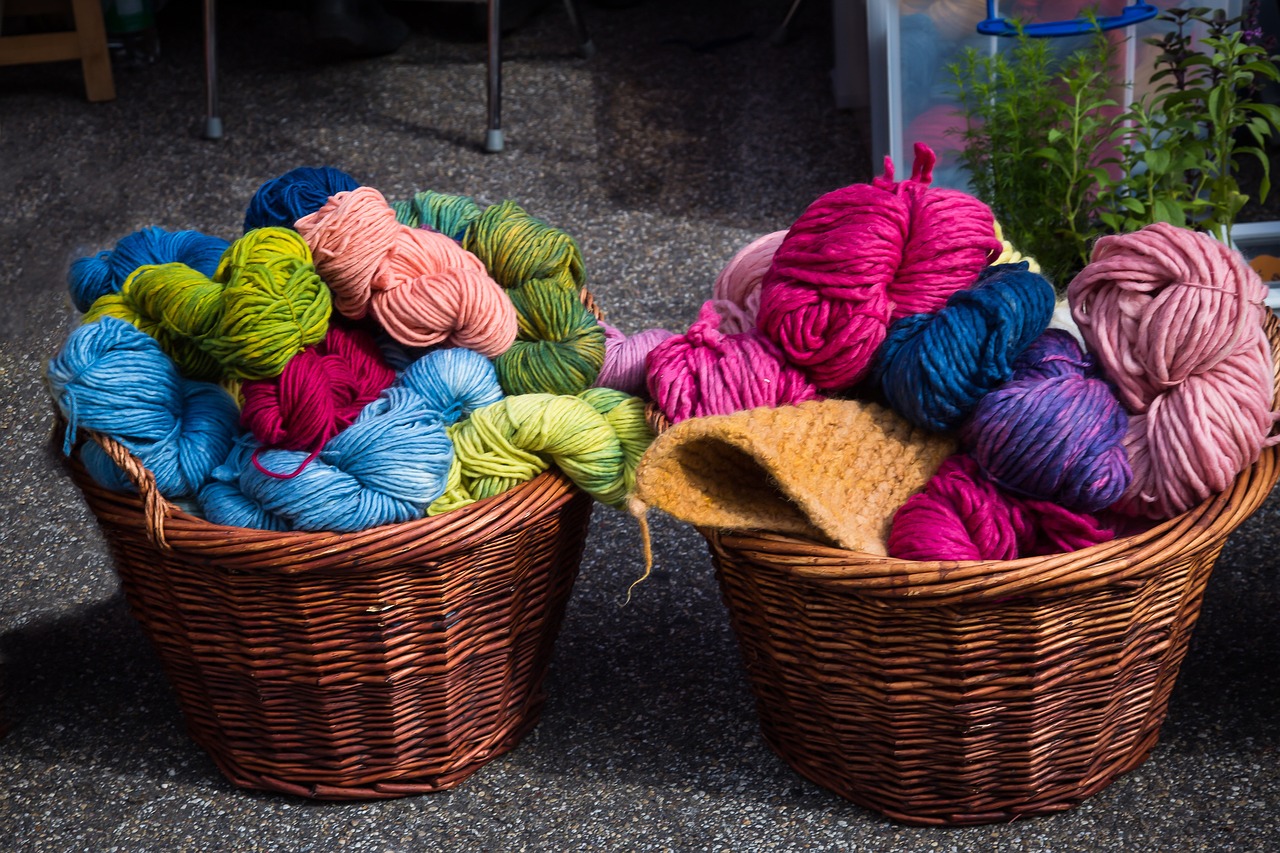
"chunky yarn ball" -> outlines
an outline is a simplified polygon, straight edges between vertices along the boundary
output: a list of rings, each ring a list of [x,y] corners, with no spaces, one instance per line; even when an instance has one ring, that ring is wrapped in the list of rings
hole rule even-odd
[[[1068,332],[1049,329],[1016,360],[1010,380],[983,397],[961,430],[962,445],[994,483],[1021,496],[1053,502],[1069,509],[1088,512],[1104,509],[1120,498],[1133,476],[1123,442],[1129,418],[1108,383],[1100,377],[1092,360]]]
[[[646,395],[646,368],[648,355],[657,345],[674,336],[673,332],[658,328],[646,329],[634,335],[629,336],[612,326],[602,321],[598,324],[603,331],[605,349],[603,362],[595,381],[595,386],[616,389],[632,395]]]
[[[976,461],[966,454],[957,454],[945,460],[924,490],[910,497],[894,515],[887,544],[890,557],[913,560],[1006,560],[1074,551],[1115,538],[1116,529],[1101,519],[1088,514],[1074,512],[1052,502],[1023,499],[1002,490],[983,475]]]
[[[492,358],[509,348],[517,333],[515,310],[503,290],[488,274],[479,259],[442,234],[400,224],[382,194],[369,186],[333,196],[320,210],[297,221],[296,226],[314,252],[317,268],[334,293],[336,309],[347,318],[359,319],[371,314],[392,338],[410,347],[425,347],[440,344],[470,348]]]
[[[94,256],[80,258],[71,265],[68,276],[68,285],[73,304],[83,313],[101,296],[118,292],[129,275],[142,266],[180,263],[211,277],[229,243],[224,239],[189,230],[170,232],[157,227],[148,227],[122,238],[111,251],[103,251]]]
[[[725,334],[744,332],[755,327],[759,307],[761,283],[771,265],[775,252],[787,234],[784,229],[760,236],[738,251],[718,275],[713,286],[713,298],[717,312],[721,314],[720,331]]]
[[[124,446],[154,474],[159,493],[171,499],[193,495],[227,454],[237,434],[238,409],[229,395],[216,385],[184,379],[154,339],[124,321],[109,317],[76,328],[47,367],[47,379],[56,403],[68,425],[63,451],[70,454],[79,428],[109,436]],[[133,489],[123,473],[95,443],[85,443],[81,458],[90,474],[105,487],[120,490]]]
[[[800,370],[790,365],[776,347],[756,330],[726,335],[719,332],[720,315],[709,301],[702,306],[698,318],[685,334],[667,339],[650,352],[647,365],[647,385],[652,399],[670,422],[676,423],[691,417],[729,413],[764,406],[775,407],[823,397]]]
[[[577,395],[603,416],[618,438],[624,457],[623,477],[624,497],[634,492],[636,483],[636,470],[642,457],[655,438],[655,434],[646,415],[646,404],[639,398],[613,388],[595,387]],[[614,506],[622,504],[623,497],[613,500]]]
[[[974,287],[954,293],[937,313],[916,314],[894,323],[882,346],[874,377],[892,408],[917,426],[938,432],[955,427],[971,412],[980,399],[1010,378],[1015,360],[1047,328],[1055,303],[1053,286],[1043,277],[1028,271],[1025,263],[986,268]]]
[[[330,326],[324,340],[319,344],[305,348],[292,358],[277,378],[245,381],[241,387],[244,403],[241,413],[241,422],[264,447],[309,451],[319,450],[331,438],[354,421],[363,408],[396,380],[396,374],[384,361],[371,334],[362,329],[334,324]]]
[[[885,175],[869,184],[852,185],[820,197],[797,219],[777,249],[762,283],[757,323],[762,332],[781,349],[788,362],[804,370],[816,387],[824,391],[851,387],[866,375],[892,321],[915,314],[940,310],[950,295],[973,284],[984,267],[1001,251],[990,208],[969,194],[929,186],[936,157],[928,147],[918,144],[912,178],[895,184],[891,162],[886,160]]]
[[[481,215],[482,210],[472,197],[446,194],[428,190],[415,193],[411,200],[390,202],[398,222],[410,227],[427,227],[461,243],[470,224]]]
[[[297,220],[318,210],[335,194],[354,189],[360,185],[352,176],[338,169],[330,167],[299,167],[263,183],[255,192],[247,208],[243,227],[245,232],[269,226],[293,228]]]
[[[477,352],[461,348],[448,348],[431,351],[408,365],[397,379],[396,384],[415,393],[422,401],[423,405],[447,426],[451,425],[467,417],[475,410],[496,402],[504,396],[492,362]]]
[[[462,246],[477,256],[496,281],[506,288],[515,288],[539,281],[547,281],[576,292],[585,285],[585,269],[580,249],[571,235],[529,214],[515,202],[509,200],[487,208],[469,225]]]
[[[1155,519],[1169,518],[1228,488],[1236,476],[1257,458],[1275,422],[1272,352],[1263,327],[1266,287],[1240,254],[1205,234],[1159,222],[1132,233],[1102,237],[1095,245],[1090,262],[1068,285],[1068,298],[1081,334],[1131,415],[1125,441],[1133,471],[1133,480],[1115,509],[1132,515]]]
[[[305,452],[276,449],[257,452],[256,464],[245,464],[246,455],[240,447],[219,471],[219,486],[200,491],[199,499],[206,518],[217,524],[240,525],[259,519],[295,530],[349,532],[421,518],[429,505],[444,491],[454,451],[442,422],[425,411],[420,397],[407,389],[392,387],[363,409],[356,421],[332,438],[312,461]],[[286,479],[266,472],[297,472]]]
[[[508,395],[535,393],[574,394],[593,386],[604,363],[606,351],[605,333],[598,320],[582,302],[579,291],[546,279],[528,282],[507,292],[516,314],[518,331],[515,342],[495,360],[499,380]]]

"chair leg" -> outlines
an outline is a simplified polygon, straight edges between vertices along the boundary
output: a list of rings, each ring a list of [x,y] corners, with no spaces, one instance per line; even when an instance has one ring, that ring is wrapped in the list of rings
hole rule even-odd
[[[211,140],[221,139],[223,135],[222,120],[218,114],[219,110],[217,83],[217,45],[216,0],[203,0],[203,12],[206,112],[204,137]]]
[[[576,0],[564,0],[564,6],[577,35],[580,55],[584,58],[590,58],[595,55],[596,49],[588,33]]]
[[[487,64],[488,124],[484,147],[487,152],[494,153],[502,151],[504,147],[504,139],[501,127],[501,62],[501,7],[500,0],[488,0],[488,57]]]
[[[772,35],[770,41],[776,45],[782,44],[786,39],[788,35],[788,29],[791,21],[803,1],[804,0],[793,0],[791,5],[782,22]]]
[[[76,36],[87,100],[94,102],[113,100],[116,96],[100,0],[73,0],[72,7]],[[0,0],[0,11],[4,1]]]

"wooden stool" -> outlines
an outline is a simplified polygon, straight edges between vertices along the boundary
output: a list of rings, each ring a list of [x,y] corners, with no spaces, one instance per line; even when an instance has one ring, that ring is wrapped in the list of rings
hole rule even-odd
[[[0,12],[7,17],[63,14],[69,5],[75,29],[56,32],[0,36],[0,66],[74,60],[78,59],[81,63],[87,99],[92,102],[114,100],[115,90],[100,0],[0,0]]]

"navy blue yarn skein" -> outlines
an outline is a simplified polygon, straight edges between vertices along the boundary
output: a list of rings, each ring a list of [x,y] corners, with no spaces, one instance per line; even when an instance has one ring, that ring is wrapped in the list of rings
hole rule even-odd
[[[78,428],[85,428],[111,437],[128,449],[152,472],[161,495],[171,499],[194,495],[226,456],[238,432],[239,411],[233,399],[220,386],[184,379],[154,339],[127,323],[109,316],[75,329],[50,363],[45,374],[57,405],[68,424],[63,451],[70,454]],[[80,456],[87,469],[104,488],[132,490],[125,476],[96,444],[86,443]]]
[[[320,209],[332,195],[357,188],[360,184],[351,175],[332,167],[297,167],[260,185],[251,199],[246,211],[244,223],[245,233],[260,227],[277,226],[292,229],[297,220]]]
[[[1015,359],[1047,328],[1056,302],[1053,287],[1043,276],[1029,271],[1025,262],[987,267],[972,287],[955,292],[937,312],[906,316],[892,325],[878,353],[874,377],[891,408],[917,426],[939,432],[954,428],[970,413],[982,397],[1009,379]]]
[[[1123,441],[1129,418],[1111,386],[1102,378],[1093,360],[1067,331],[1050,328],[1028,348],[1016,362],[1010,381],[983,397],[961,430],[962,444],[984,473],[1002,488],[1027,497],[1048,501],[1078,512],[1097,512],[1118,501],[1133,476]]]
[[[129,275],[141,266],[179,262],[211,277],[229,244],[228,240],[191,230],[171,232],[151,225],[119,240],[113,249],[77,259],[69,269],[67,282],[73,305],[83,313],[102,295],[119,292]]]

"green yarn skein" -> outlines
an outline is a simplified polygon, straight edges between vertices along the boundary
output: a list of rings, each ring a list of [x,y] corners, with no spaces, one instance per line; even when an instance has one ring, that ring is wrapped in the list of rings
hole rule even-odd
[[[593,389],[588,396],[529,394],[508,397],[474,411],[471,415],[448,429],[455,446],[455,460],[446,491],[427,511],[432,515],[505,492],[555,465],[574,483],[602,503],[621,508],[634,486],[636,464],[654,437],[644,417],[644,404],[634,397],[635,403],[628,403],[626,394],[609,389]]]
[[[87,324],[109,316],[128,322],[154,339],[186,378],[201,381],[218,381],[223,375],[221,363],[201,347],[201,342],[214,333],[221,318],[223,285],[182,263],[141,266],[127,277],[119,292],[104,294],[94,301],[81,320]]]
[[[89,323],[108,315],[125,321],[154,337],[185,377],[205,381],[269,378],[280,374],[288,360],[305,347],[320,342],[327,332],[331,306],[330,291],[316,273],[307,244],[291,229],[272,227],[250,231],[227,248],[212,279],[181,263],[142,266],[127,278],[118,294],[106,294],[95,301],[82,320]]]
[[[430,190],[414,193],[411,200],[389,202],[397,221],[407,226],[416,228],[425,225],[440,233],[460,241],[471,223],[481,215],[481,209],[471,197],[446,194]]]
[[[514,202],[508,200],[485,209],[466,232],[462,245],[482,261],[493,278],[506,288],[518,287],[537,280],[550,280],[576,292],[585,285],[585,272],[581,253],[574,239],[568,234],[530,215]]]
[[[577,394],[593,384],[603,364],[605,355],[605,334],[597,319],[583,304],[578,294],[546,281],[538,281],[508,291],[517,315],[517,337],[510,347],[494,360],[498,381],[506,394],[515,395],[534,393]]]

